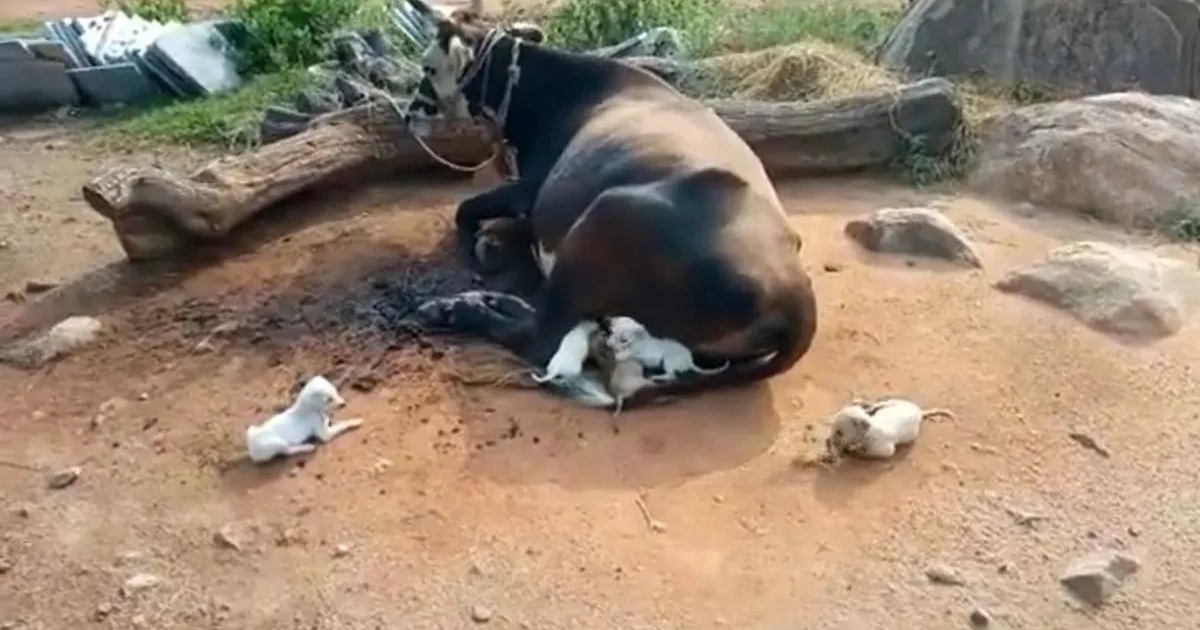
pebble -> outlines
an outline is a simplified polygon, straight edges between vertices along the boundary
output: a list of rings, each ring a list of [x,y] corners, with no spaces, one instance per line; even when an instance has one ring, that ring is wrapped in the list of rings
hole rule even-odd
[[[969,621],[973,627],[986,627],[990,625],[991,621],[991,616],[987,611],[980,608],[976,608],[969,613]]]
[[[482,605],[476,604],[471,608],[471,620],[477,623],[486,623],[492,619],[493,613],[490,609]]]
[[[158,576],[150,573],[138,573],[129,578],[124,584],[122,590],[122,595],[127,597],[133,594],[151,589],[160,584],[162,579]]]
[[[29,505],[21,505],[14,508],[13,512],[18,518],[27,519],[30,517],[32,510]]]
[[[6,574],[12,570],[13,566],[12,562],[6,559],[0,558],[0,575]]]
[[[102,621],[108,617],[113,611],[113,606],[109,603],[105,602],[98,605],[93,614],[94,619],[97,621]]]
[[[1060,577],[1060,583],[1079,600],[1092,606],[1097,607],[1107,602],[1116,592],[1122,588],[1127,578],[1139,570],[1141,563],[1137,558],[1126,552],[1112,549],[1102,549],[1081,557],[1071,562]]]
[[[965,585],[965,580],[953,568],[943,565],[931,565],[925,569],[925,575],[930,582],[935,584],[955,586],[961,586]]]
[[[334,558],[341,558],[345,557],[349,555],[351,550],[349,545],[345,544],[339,544],[334,548],[333,555]]]
[[[82,469],[76,466],[60,470],[51,475],[47,481],[47,486],[51,489],[63,489],[74,484],[78,479],[82,473]]]
[[[1083,430],[1075,430],[1068,433],[1070,438],[1082,446],[1097,453],[1103,457],[1107,458],[1111,457],[1111,451],[1088,432]]]
[[[241,552],[242,548],[242,544],[234,534],[231,526],[227,525],[214,532],[213,537],[214,544],[220,548],[230,549]]]
[[[58,282],[52,280],[38,279],[31,279],[26,281],[24,289],[27,294],[40,294],[51,290],[59,286]]]

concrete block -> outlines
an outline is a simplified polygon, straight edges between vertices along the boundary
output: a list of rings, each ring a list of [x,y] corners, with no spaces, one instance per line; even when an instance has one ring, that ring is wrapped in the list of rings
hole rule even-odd
[[[0,61],[27,60],[34,59],[34,55],[28,50],[22,41],[13,39],[11,40],[0,41]]]
[[[162,94],[156,85],[132,62],[111,65],[67,70],[67,74],[73,81],[82,99],[89,104],[98,105],[117,103],[132,104],[148,101]]]
[[[36,59],[23,61],[13,60],[0,60],[0,111],[26,112],[39,111],[67,105],[77,105],[80,101],[79,94],[74,84],[67,75],[65,66],[61,63]]]
[[[35,58],[51,61],[56,61],[62,63],[69,68],[77,67],[79,64],[72,53],[61,42],[42,39],[28,40],[24,42],[27,49]]]
[[[196,96],[207,96],[226,91],[240,85],[241,79],[229,54],[229,45],[219,29],[217,20],[170,27],[146,50],[146,59],[170,68],[179,77],[185,79]]]

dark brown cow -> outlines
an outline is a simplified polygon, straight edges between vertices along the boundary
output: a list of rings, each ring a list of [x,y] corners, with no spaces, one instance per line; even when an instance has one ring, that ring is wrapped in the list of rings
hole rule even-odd
[[[529,217],[531,254],[546,278],[532,306],[508,294],[479,292],[433,301],[420,310],[426,322],[474,332],[506,346],[536,366],[544,366],[567,333],[584,321],[626,315],[642,323],[653,335],[681,341],[706,365],[733,361],[729,369],[714,375],[691,374],[655,390],[672,393],[764,379],[789,369],[808,351],[816,331],[816,306],[810,279],[800,261],[801,237],[790,227],[776,192],[756,154],[717,115],[652,74],[619,61],[543,47],[537,29],[487,28],[468,10],[445,16],[414,0],[436,34],[424,57],[425,75],[405,116],[410,128],[418,137],[427,133],[434,118],[470,115],[491,125],[514,152],[520,177],[461,202],[455,222],[463,252],[473,253],[482,221]],[[556,382],[558,389],[587,405],[608,406],[613,400],[585,376]]]

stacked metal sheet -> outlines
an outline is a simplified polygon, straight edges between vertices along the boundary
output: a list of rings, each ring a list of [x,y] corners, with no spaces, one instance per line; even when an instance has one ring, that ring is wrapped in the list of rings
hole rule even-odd
[[[154,22],[117,11],[109,11],[93,17],[45,21],[41,36],[19,36],[0,41],[0,110],[40,110],[59,106],[81,104],[96,105],[143,102],[160,96],[203,97],[235,87],[242,82],[227,52],[228,44],[223,32],[227,22],[210,21],[191,24]]]

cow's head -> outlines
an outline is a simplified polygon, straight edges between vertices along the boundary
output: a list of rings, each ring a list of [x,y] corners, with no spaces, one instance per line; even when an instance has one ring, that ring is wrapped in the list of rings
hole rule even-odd
[[[487,62],[497,43],[497,39],[507,35],[540,44],[544,39],[544,33],[538,26],[526,23],[517,23],[503,27],[489,27],[484,21],[481,10],[482,0],[472,0],[469,6],[445,13],[428,5],[424,0],[408,0],[422,17],[432,38],[422,57],[423,77],[416,89],[405,115],[405,122],[415,135],[426,135],[431,129],[433,120],[440,118],[463,118],[477,114],[479,103],[472,102],[468,95],[468,88],[474,83],[488,80],[484,72],[509,72],[505,64],[492,65]]]

